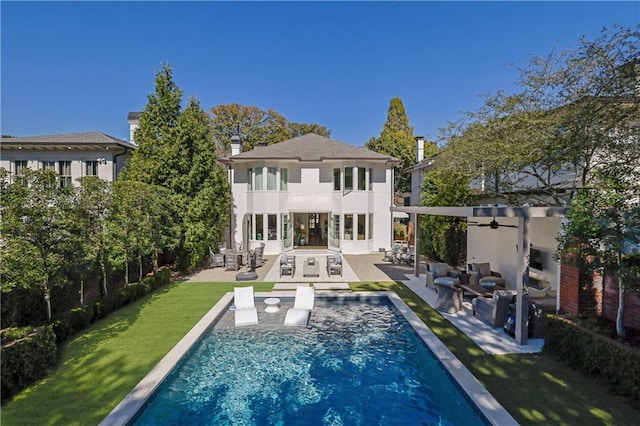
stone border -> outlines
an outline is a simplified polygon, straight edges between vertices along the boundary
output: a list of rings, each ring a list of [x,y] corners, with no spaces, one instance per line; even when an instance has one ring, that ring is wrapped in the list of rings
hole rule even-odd
[[[389,291],[369,292],[365,291],[352,293],[341,291],[324,291],[320,297],[360,298],[365,297],[387,297],[394,305],[437,358],[470,399],[491,424],[498,425],[518,425],[516,421],[506,410],[419,318],[397,294]],[[120,425],[129,424],[160,384],[175,367],[180,360],[209,326],[228,310],[233,300],[233,293],[229,292],[223,296],[220,300],[136,386],[111,412],[100,424],[100,426]],[[291,295],[287,292],[273,292],[269,293],[256,293],[254,297],[285,297]]]

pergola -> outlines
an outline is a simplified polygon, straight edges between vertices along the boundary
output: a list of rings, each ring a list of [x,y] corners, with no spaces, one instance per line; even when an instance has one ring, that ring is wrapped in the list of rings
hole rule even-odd
[[[472,218],[497,218],[504,217],[517,218],[517,242],[518,258],[516,286],[517,293],[516,298],[517,303],[516,314],[516,328],[515,339],[518,344],[526,344],[528,338],[525,319],[528,315],[528,300],[524,296],[524,289],[528,286],[529,278],[528,262],[530,247],[530,218],[561,217],[566,216],[567,208],[563,207],[517,207],[495,206],[463,207],[437,207],[403,206],[401,207],[391,207],[391,212],[403,212],[410,215],[416,230],[419,228],[419,215],[431,215]],[[415,275],[419,277],[419,256],[416,256],[415,266]],[[419,247],[419,232],[415,231],[415,246]]]

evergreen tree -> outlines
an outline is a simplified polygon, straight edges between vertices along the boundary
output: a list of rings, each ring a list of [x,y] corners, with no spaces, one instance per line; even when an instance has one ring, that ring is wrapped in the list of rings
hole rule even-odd
[[[140,117],[140,126],[134,137],[140,146],[132,155],[122,176],[122,180],[137,181],[162,187],[168,190],[175,209],[179,214],[176,219],[180,232],[180,241],[176,253],[180,269],[194,267],[205,256],[207,246],[216,246],[228,221],[230,205],[229,185],[224,171],[218,163],[210,120],[196,99],[189,99],[185,109],[181,111],[182,92],[173,81],[171,68],[165,65],[156,76],[156,87]]]
[[[402,164],[395,167],[395,191],[400,193],[409,192],[411,187],[411,177],[407,169],[415,163],[416,155],[413,127],[409,123],[402,100],[399,98],[393,98],[390,102],[387,119],[381,132],[380,137],[375,137],[370,139],[365,146],[369,149],[379,153],[392,156],[402,160]],[[425,143],[425,157],[435,154],[436,150],[435,144],[431,143]]]

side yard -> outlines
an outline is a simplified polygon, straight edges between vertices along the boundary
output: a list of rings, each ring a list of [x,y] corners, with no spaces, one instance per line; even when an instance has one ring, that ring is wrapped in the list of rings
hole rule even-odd
[[[2,425],[81,425],[98,424],[147,373],[226,292],[231,291],[236,283],[182,282],[170,285],[90,326],[85,332],[70,340],[63,346],[58,367],[45,379],[21,393],[2,407]],[[606,392],[602,385],[583,375],[576,373],[544,354],[496,356],[487,355],[438,313],[402,284],[390,282],[360,282],[351,284],[352,290],[391,290],[397,292],[419,316],[444,342],[521,424],[598,424],[633,425],[640,414],[621,399]],[[255,291],[270,291],[272,283],[255,282]]]

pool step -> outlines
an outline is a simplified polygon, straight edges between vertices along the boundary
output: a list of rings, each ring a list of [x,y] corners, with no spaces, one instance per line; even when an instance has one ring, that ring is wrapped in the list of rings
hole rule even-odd
[[[323,283],[313,283],[314,288],[319,291],[326,290],[350,290],[348,283],[344,282],[327,282]],[[275,283],[272,290],[295,290],[299,286],[308,286],[310,283]]]

